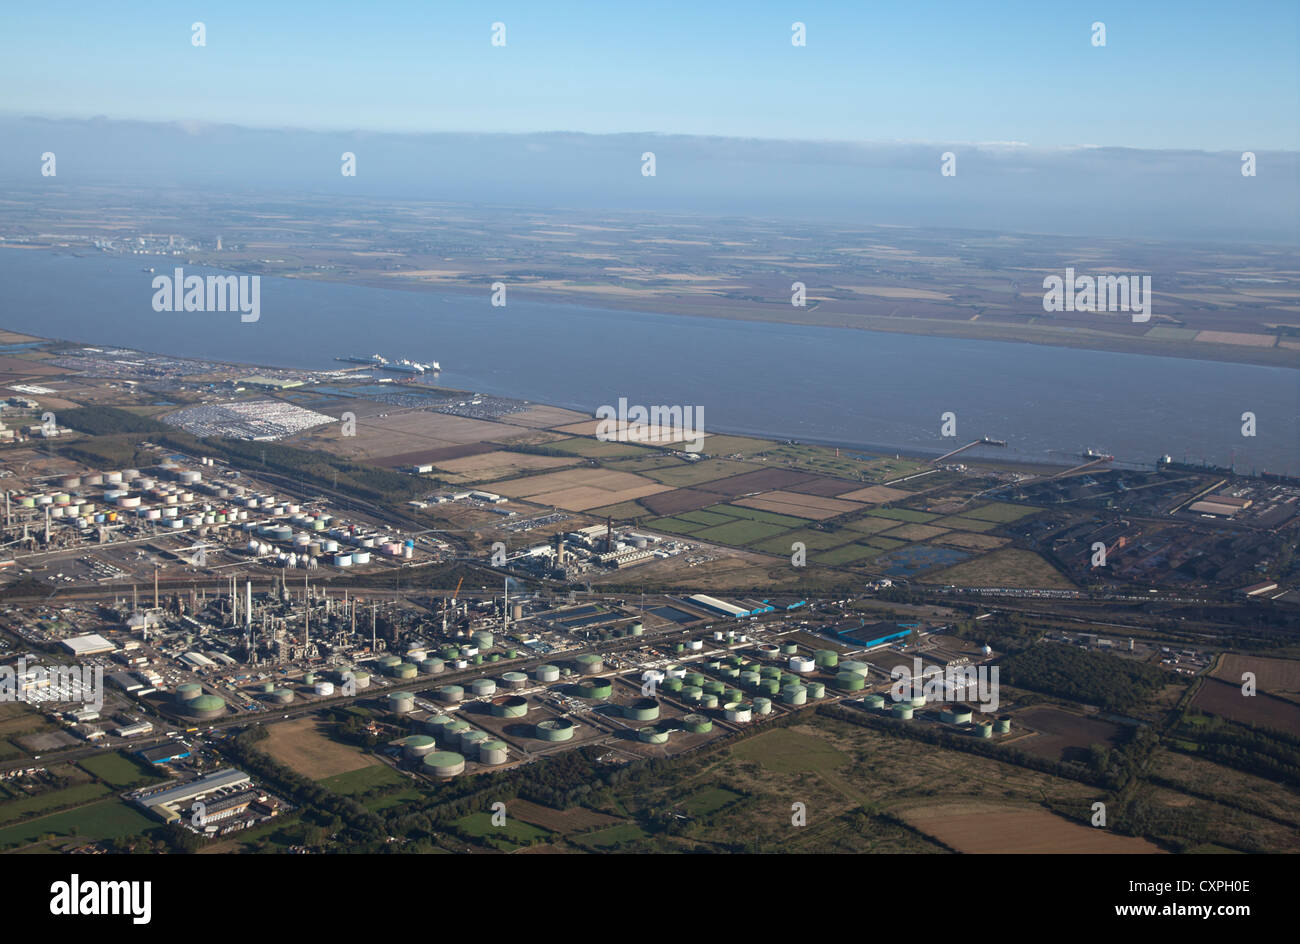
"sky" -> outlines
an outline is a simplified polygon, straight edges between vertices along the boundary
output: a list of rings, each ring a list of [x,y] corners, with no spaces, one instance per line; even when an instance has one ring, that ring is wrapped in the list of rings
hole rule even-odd
[[[828,2],[755,0],[703,2],[341,3],[331,2],[64,3],[9,4],[0,33],[0,113],[19,116],[231,123],[248,127],[405,132],[650,132],[815,141],[942,142],[1017,142],[1039,148],[1087,146],[1224,151],[1300,150],[1300,4],[1290,0],[1232,3],[1041,0],[1030,2]],[[806,24],[807,46],[791,45],[794,22]],[[206,47],[192,45],[192,23],[205,24]],[[493,23],[505,23],[505,46],[492,46]],[[1093,46],[1094,22],[1105,23],[1106,46]]]

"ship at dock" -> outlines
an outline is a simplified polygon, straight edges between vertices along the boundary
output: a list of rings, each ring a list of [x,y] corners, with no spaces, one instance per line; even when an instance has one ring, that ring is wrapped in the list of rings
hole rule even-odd
[[[368,355],[349,355],[339,356],[335,358],[338,361],[348,363],[364,364],[370,366],[384,366],[388,364],[388,360],[377,353]]]
[[[401,359],[386,366],[386,370],[417,374],[423,374],[427,372],[438,372],[440,369],[440,364],[436,361],[425,363],[416,362],[408,359]]]

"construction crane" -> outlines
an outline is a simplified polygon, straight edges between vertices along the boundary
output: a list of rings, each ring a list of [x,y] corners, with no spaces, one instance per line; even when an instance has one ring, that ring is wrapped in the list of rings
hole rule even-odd
[[[457,586],[451,598],[451,605],[454,607],[457,603],[459,592],[463,583],[464,577],[462,576],[459,581]]]

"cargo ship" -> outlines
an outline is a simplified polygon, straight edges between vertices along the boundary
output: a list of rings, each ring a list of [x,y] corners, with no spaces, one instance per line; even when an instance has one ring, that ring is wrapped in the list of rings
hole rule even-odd
[[[428,372],[436,372],[440,370],[440,364],[435,361],[427,363],[420,363],[407,359],[403,359],[387,365],[386,369],[396,371],[408,373],[421,374]]]
[[[388,364],[387,359],[376,353],[369,355],[349,355],[336,357],[337,361],[349,363],[363,364],[373,366],[383,366]]]

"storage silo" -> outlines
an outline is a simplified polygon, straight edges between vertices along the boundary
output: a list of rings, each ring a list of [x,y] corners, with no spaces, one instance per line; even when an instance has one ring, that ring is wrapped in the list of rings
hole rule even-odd
[[[790,642],[786,642],[781,645],[781,653],[788,656],[797,653],[798,647],[796,643]]]
[[[914,708],[909,702],[901,702],[894,704],[891,708],[891,712],[894,718],[902,720],[909,720],[913,718],[914,712]]]
[[[293,702],[295,698],[295,693],[290,689],[286,688],[282,688],[274,691],[271,696],[271,700],[276,704],[282,706],[287,705]]]
[[[449,703],[456,703],[461,701],[464,696],[464,689],[458,685],[450,684],[452,685],[446,685],[438,689],[438,697],[442,700]]]
[[[558,667],[550,664],[543,664],[536,667],[534,671],[535,678],[540,682],[546,683],[550,683],[558,681],[560,676],[560,671]]]
[[[993,734],[994,724],[990,721],[980,721],[974,727],[974,732],[977,737],[984,738],[991,738]]]
[[[717,708],[720,701],[719,695],[710,693],[704,693],[701,697],[699,703],[701,707],[711,709]]]
[[[314,688],[315,695],[319,697],[328,697],[333,696],[335,692],[335,688],[332,682],[322,680],[316,682]]]
[[[483,678],[474,680],[471,684],[471,692],[476,697],[483,697],[490,696],[496,693],[497,687],[495,680]]]
[[[873,693],[865,696],[863,700],[864,705],[868,708],[876,710],[884,710],[886,701],[883,695],[877,693]]]
[[[1012,720],[1010,715],[1001,715],[995,720],[994,727],[994,732],[1000,734],[1010,733]]]
[[[353,680],[357,689],[367,688],[370,684],[371,678],[370,673],[361,669],[352,669]]]
[[[809,699],[819,699],[824,697],[825,693],[825,685],[820,682],[809,682],[807,686],[807,695]]]
[[[503,688],[510,690],[517,690],[525,688],[529,682],[526,673],[515,671],[509,671],[502,675]]]
[[[579,655],[573,660],[577,671],[585,675],[595,674],[603,670],[604,666],[603,660],[601,656],[589,653],[585,653]]]
[[[940,720],[946,723],[957,725],[970,723],[972,719],[972,710],[968,705],[960,704],[952,704],[943,706],[940,710]]]
[[[770,698],[762,697],[758,697],[753,700],[753,707],[754,713],[761,716],[770,714],[772,711],[772,702]]]
[[[420,670],[423,674],[432,675],[442,674],[445,670],[445,663],[443,659],[435,656],[431,656],[425,658],[419,665]]]
[[[424,772],[435,777],[444,779],[462,774],[465,769],[465,758],[459,753],[448,751],[436,751],[425,756],[422,763]]]
[[[394,678],[401,680],[408,680],[416,677],[418,672],[417,668],[414,664],[407,662],[403,662],[391,668],[391,673]]]
[[[487,649],[492,647],[494,643],[494,637],[493,633],[486,631],[476,631],[472,637],[475,645],[481,650]]]
[[[388,706],[390,711],[397,714],[403,714],[411,712],[414,707],[414,697],[411,693],[405,692],[396,692],[388,695]]]

